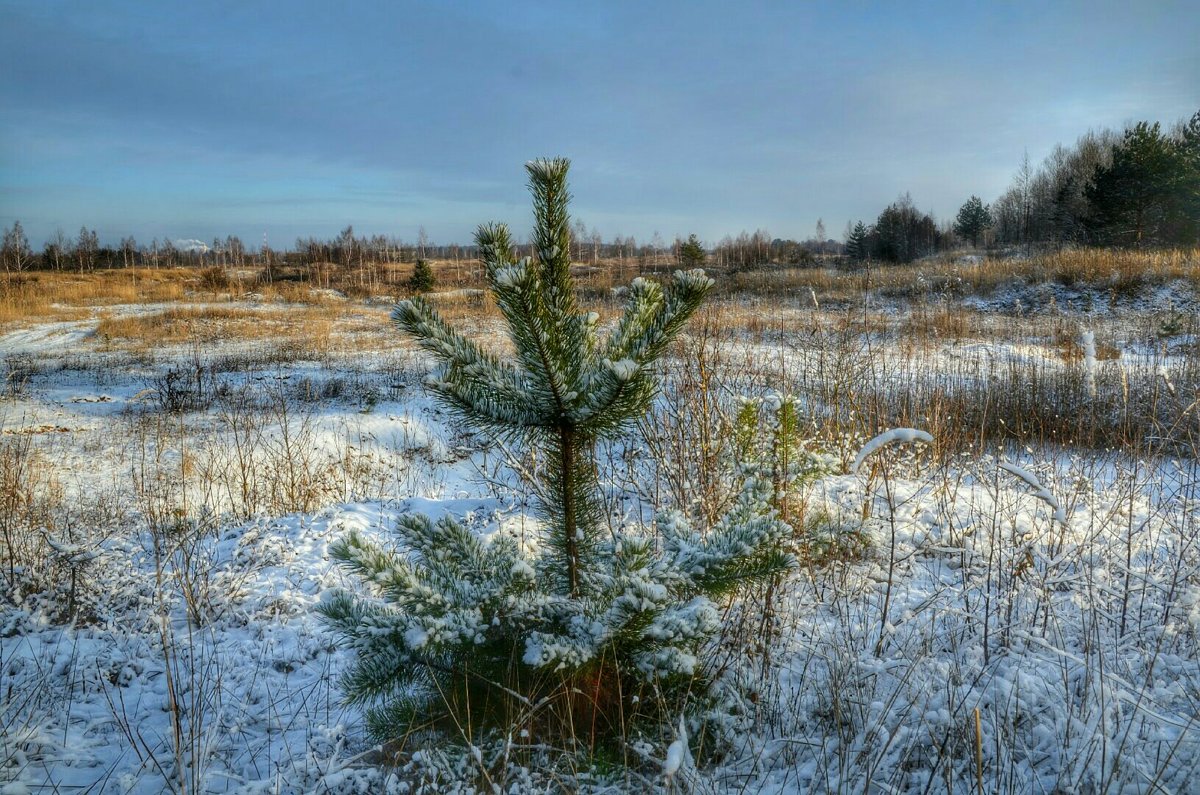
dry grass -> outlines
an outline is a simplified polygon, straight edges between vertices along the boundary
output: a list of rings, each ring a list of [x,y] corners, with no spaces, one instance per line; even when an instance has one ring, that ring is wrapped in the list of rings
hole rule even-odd
[[[96,334],[105,341],[120,340],[134,341],[145,344],[193,341],[209,342],[221,339],[240,338],[255,338],[275,330],[269,328],[272,324],[264,322],[265,312],[249,308],[219,305],[198,307],[172,307],[156,313],[118,316],[102,316]]]
[[[758,270],[718,273],[717,295],[730,297],[794,295],[798,301],[811,305],[811,291],[822,304],[828,301],[860,303],[867,292],[894,299],[936,295],[989,295],[1005,285],[1052,283],[1068,286],[1090,286],[1124,296],[1143,288],[1182,279],[1200,290],[1200,249],[1141,251],[1094,249],[1066,249],[1029,256],[983,256],[976,259],[950,254],[901,265],[874,263],[848,269],[831,260],[818,267],[766,266]],[[584,299],[602,304],[613,301],[612,291],[640,275],[665,276],[677,266],[665,260],[658,267],[640,266],[634,259],[614,260],[572,267],[577,287]],[[412,265],[392,265],[382,272],[373,292],[356,286],[354,270],[328,277],[331,285],[350,295],[407,294],[406,284]],[[483,275],[477,265],[435,260],[432,264],[439,291],[485,287]]]
[[[870,265],[848,270],[830,266],[798,268],[768,266],[757,270],[720,274],[717,289],[722,296],[794,296],[798,302],[811,304],[810,289],[820,302],[860,301],[867,292],[887,297],[908,298],[935,295],[987,295],[1010,283],[1087,285],[1119,295],[1180,279],[1200,289],[1200,249],[1153,251],[1122,251],[1095,249],[1068,249],[1026,257],[983,257],[978,259],[946,255],[903,265]],[[137,269],[96,271],[87,273],[43,272],[0,274],[0,324],[39,318],[77,316],[81,308],[110,305],[176,301],[188,297],[215,299],[257,293],[266,299],[306,304],[335,303],[343,299],[405,298],[413,267],[412,263],[372,263],[344,268],[325,263],[307,267],[291,266],[263,269]],[[666,275],[675,266],[665,262],[659,267],[641,267],[635,259],[601,261],[595,265],[576,265],[572,270],[582,297],[603,307],[617,299],[612,292],[638,275]],[[431,262],[441,303],[470,311],[487,308],[487,301],[470,292],[485,288],[481,266],[470,260],[439,260]]]
[[[986,256],[976,259],[947,255],[902,265],[866,264],[847,270],[826,267],[772,268],[729,274],[718,285],[723,293],[766,295],[814,290],[820,300],[855,301],[868,291],[885,297],[908,298],[938,294],[986,296],[1011,283],[1036,284],[1089,285],[1125,295],[1142,288],[1181,279],[1200,289],[1200,249],[1153,251],[1123,251],[1099,249],[1067,249],[1023,258]]]
[[[1200,415],[1194,401],[1200,387],[1200,350],[1156,337],[1156,317],[1104,319],[1052,314],[1032,317],[1009,317],[963,309],[916,304],[909,313],[868,312],[860,307],[828,311],[745,297],[714,300],[689,328],[691,339],[704,341],[708,354],[677,350],[680,384],[693,384],[671,400],[683,404],[697,384],[716,378],[722,395],[759,394],[766,388],[794,392],[808,409],[813,435],[844,453],[881,430],[892,427],[919,427],[936,435],[938,457],[1010,444],[1118,450],[1131,454],[1177,454],[1200,438]],[[1096,331],[1096,368],[1090,375],[1081,344],[1081,321]],[[1179,330],[1182,340],[1200,331],[1194,319]],[[1170,371],[1170,383],[1163,379],[1161,365]],[[704,469],[693,462],[688,471]]]
[[[12,593],[23,587],[36,587],[46,584],[39,579],[49,552],[44,535],[37,530],[53,524],[51,516],[61,507],[62,493],[52,466],[35,445],[30,433],[0,440],[0,580],[4,583],[6,592]]]
[[[0,273],[0,325],[22,321],[54,319],[71,319],[87,314],[81,311],[90,307],[111,305],[167,302],[180,300],[198,284],[199,272],[189,269],[131,269],[125,270],[96,271],[83,274],[58,272]]]
[[[101,316],[95,335],[109,349],[145,352],[164,344],[193,346],[226,343],[240,345],[266,345],[279,352],[282,360],[321,359],[332,353],[377,350],[396,343],[387,329],[387,309],[329,301],[315,304],[217,304],[170,307],[154,313]]]
[[[936,425],[944,452],[973,448],[997,439],[1129,448],[1172,427],[1193,432],[1194,412],[1182,411],[1198,374],[1195,355],[1174,373],[1179,395],[1167,394],[1151,363],[1126,362],[1121,339],[1142,339],[1144,351],[1154,348],[1158,316],[1151,310],[1120,320],[1127,328],[1096,329],[1099,397],[1091,398],[1080,345],[1081,315],[1047,310],[1018,317],[974,310],[948,298],[985,294],[1009,284],[1089,285],[1092,291],[1123,295],[1177,280],[1198,284],[1200,250],[1153,252],[1069,250],[1025,258],[942,258],[852,272],[830,268],[772,269],[721,275],[703,326],[728,346],[757,350],[757,360],[742,363],[744,388],[767,382],[787,384],[823,409],[821,437],[849,438],[895,424]],[[7,275],[0,317],[54,317],[116,304],[187,299],[217,303],[176,305],[144,315],[113,311],[101,318],[96,336],[111,348],[147,352],[162,344],[251,343],[271,353],[271,361],[323,360],[331,354],[389,350],[409,344],[387,326],[388,300],[406,296],[411,264],[352,268],[276,269],[270,274],[215,269]],[[496,333],[500,316],[473,262],[434,262],[438,286],[429,298],[448,321],[506,351],[508,342]],[[575,267],[583,308],[611,321],[624,301],[615,288],[637,274],[634,260]],[[869,308],[866,293],[895,296],[907,311]],[[1181,332],[1196,333],[1194,320]],[[228,302],[239,295],[255,302]]]

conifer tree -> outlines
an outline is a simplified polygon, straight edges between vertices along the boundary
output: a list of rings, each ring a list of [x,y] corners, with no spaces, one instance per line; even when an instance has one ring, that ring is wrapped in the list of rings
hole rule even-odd
[[[703,246],[700,242],[695,234],[691,234],[686,241],[679,244],[677,256],[680,265],[686,268],[691,268],[702,267],[707,259],[707,255]]]
[[[866,228],[861,220],[852,229],[846,241],[846,252],[849,257],[856,261],[861,261],[867,258],[868,254],[868,233]]]
[[[1156,123],[1140,122],[1125,131],[1123,138],[1113,150],[1111,164],[1097,169],[1092,182],[1085,191],[1091,210],[1090,225],[1100,242],[1138,245],[1157,242],[1168,216],[1181,172],[1177,148]]]
[[[415,262],[413,273],[409,280],[408,286],[411,291],[418,294],[428,292],[433,289],[435,282],[435,278],[431,267],[429,263],[426,259],[419,259]]]
[[[527,164],[536,222],[532,243],[536,258],[514,258],[509,230],[501,223],[480,226],[476,238],[492,291],[516,353],[503,359],[457,333],[420,295],[396,305],[392,319],[441,364],[426,384],[450,409],[485,433],[531,445],[544,463],[535,489],[542,528],[536,550],[527,553],[508,535],[479,537],[452,518],[402,517],[397,528],[400,552],[389,551],[354,532],[333,546],[331,555],[370,585],[375,599],[340,592],[322,604],[321,613],[358,657],[342,682],[348,701],[367,706],[368,727],[384,740],[421,725],[524,725],[539,731],[585,731],[595,743],[613,735],[674,692],[673,710],[704,699],[709,691],[701,651],[720,626],[716,602],[743,586],[766,581],[789,569],[795,561],[783,545],[791,533],[753,479],[732,512],[702,536],[679,514],[663,514],[654,527],[615,532],[602,522],[594,449],[599,440],[616,437],[647,410],[657,391],[654,364],[713,285],[702,271],[680,271],[665,287],[644,278],[633,281],[624,315],[607,335],[600,335],[596,315],[579,311],[569,272],[568,160],[548,158]]]
[[[1186,245],[1200,244],[1200,111],[1197,111],[1182,127],[1176,145],[1178,153],[1179,171],[1175,201],[1173,203],[1175,226],[1174,241]]]
[[[992,217],[989,207],[985,205],[979,197],[972,195],[959,210],[954,227],[955,232],[962,237],[970,239],[973,247],[977,247],[979,238],[992,224]]]

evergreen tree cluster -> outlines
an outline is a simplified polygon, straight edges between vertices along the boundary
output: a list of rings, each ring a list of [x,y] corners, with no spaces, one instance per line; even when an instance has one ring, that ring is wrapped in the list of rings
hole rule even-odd
[[[1200,242],[1200,116],[1200,110],[1189,119],[1165,131],[1159,123],[1139,122],[1119,133],[1111,131],[1088,132],[1071,147],[1057,147],[1036,170],[1025,160],[1010,188],[992,206],[998,243],[1067,243],[1112,246],[1141,245],[1195,245]]]
[[[527,163],[535,213],[534,257],[515,258],[509,230],[502,224],[481,225],[476,236],[491,289],[516,354],[502,358],[460,335],[420,295],[396,305],[392,319],[441,364],[426,383],[441,401],[478,430],[536,450],[535,495],[541,530],[532,550],[502,532],[481,538],[455,519],[407,515],[397,524],[395,549],[387,549],[354,532],[336,544],[331,553],[371,591],[366,596],[343,592],[322,603],[322,615],[357,657],[342,684],[349,702],[366,706],[368,725],[376,737],[387,740],[424,726],[526,727],[535,737],[585,734],[589,743],[609,743],[634,724],[675,725],[681,710],[697,716],[717,701],[716,679],[705,664],[706,651],[720,627],[720,609],[737,590],[778,577],[795,562],[784,544],[792,533],[770,501],[770,482],[749,476],[733,510],[703,534],[679,513],[663,513],[652,528],[611,529],[600,504],[595,453],[598,442],[618,438],[645,412],[656,395],[655,362],[702,302],[713,282],[698,270],[679,271],[665,286],[646,279],[633,280],[623,316],[603,335],[595,314],[580,312],[569,273],[571,248],[566,159]]]
[[[1126,130],[1120,142],[1113,148],[1111,162],[1098,168],[1085,192],[1091,210],[1088,220],[1096,241],[1103,244],[1136,245],[1147,243],[1195,244],[1200,241],[1200,110],[1174,136],[1164,134],[1158,123],[1141,122]]]
[[[851,262],[859,262],[870,259],[896,263],[908,262],[939,251],[949,242],[949,238],[939,227],[932,215],[918,210],[909,195],[905,194],[882,211],[874,224],[867,226],[860,221],[852,227],[848,227],[844,243],[844,252]]]
[[[1038,170],[1025,159],[1011,187],[990,206],[974,195],[960,208],[953,225],[954,234],[977,247],[990,229],[997,243],[1065,243],[1102,246],[1153,245],[1191,246],[1200,244],[1200,111],[1168,132],[1157,123],[1138,122],[1120,134],[1109,131],[1088,132],[1072,147],[1057,147]],[[873,225],[858,224],[847,229],[844,252],[852,262],[870,259],[904,263],[954,244],[954,237],[941,230],[931,215],[918,211],[907,194],[884,210]]]

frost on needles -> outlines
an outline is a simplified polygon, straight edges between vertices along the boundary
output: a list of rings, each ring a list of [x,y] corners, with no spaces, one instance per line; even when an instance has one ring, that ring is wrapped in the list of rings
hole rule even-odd
[[[653,365],[700,304],[714,282],[699,270],[679,272],[665,285],[641,277],[632,283],[623,316],[607,336],[599,334],[596,314],[580,312],[569,271],[568,160],[547,158],[526,164],[535,212],[534,258],[514,258],[509,230],[502,224],[482,225],[476,236],[490,287],[516,351],[504,360],[457,333],[420,295],[396,305],[392,318],[441,364],[426,385],[465,421],[488,434],[534,447],[543,462],[535,491],[542,529],[536,553],[526,554],[503,533],[481,538],[453,519],[407,515],[397,523],[397,551],[390,551],[354,532],[334,545],[332,555],[368,585],[368,596],[339,592],[320,606],[323,616],[357,657],[342,683],[348,701],[365,706],[369,729],[378,740],[393,739],[421,727],[454,727],[453,733],[519,726],[540,738],[584,735],[590,747],[624,735],[635,723],[648,730],[676,722],[681,709],[697,716],[717,699],[703,653],[719,629],[721,602],[743,587],[774,578],[794,564],[783,543],[791,532],[752,482],[745,496],[724,520],[700,533],[680,514],[664,513],[653,527],[614,533],[603,520],[595,458],[595,444],[624,432],[648,410],[658,390]]]

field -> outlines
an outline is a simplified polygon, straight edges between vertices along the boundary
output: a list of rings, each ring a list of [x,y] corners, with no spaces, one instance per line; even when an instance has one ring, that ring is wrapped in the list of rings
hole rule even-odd
[[[422,388],[430,360],[387,323],[410,268],[275,275],[215,269],[0,275],[0,792],[624,792],[1192,792],[1200,767],[1200,250],[1159,253],[1065,252],[1035,256],[957,256],[850,272],[830,267],[716,273],[717,291],[667,356],[654,412],[599,457],[606,513],[611,526],[645,522],[664,507],[712,520],[733,500],[732,430],[742,400],[796,397],[807,449],[830,466],[790,503],[803,534],[801,569],[771,594],[763,623],[730,621],[709,662],[745,680],[744,725],[731,749],[663,774],[667,743],[628,736],[619,760],[570,747],[564,738],[479,737],[466,725],[453,743],[417,732],[382,750],[364,740],[358,709],[342,704],[337,680],[348,660],[313,612],[330,588],[359,586],[330,563],[328,546],[353,529],[384,540],[405,511],[463,518],[478,533],[532,534],[526,451],[496,444],[457,423]],[[472,264],[437,262],[434,304],[462,330],[505,352],[500,319]],[[649,267],[630,261],[577,269],[585,307],[610,324],[621,307],[621,285]],[[928,431],[932,443],[892,442],[854,467],[868,441],[893,427]]]

